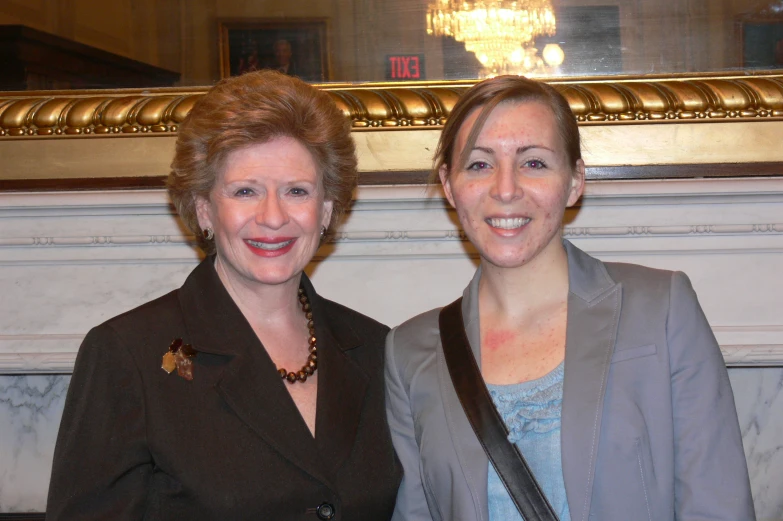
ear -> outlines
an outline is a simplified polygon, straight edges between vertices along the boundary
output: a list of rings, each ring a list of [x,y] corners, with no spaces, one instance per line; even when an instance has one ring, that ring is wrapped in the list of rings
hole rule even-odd
[[[449,174],[449,170],[448,165],[444,164],[440,166],[438,173],[441,183],[444,189],[445,194],[451,206],[455,208],[455,205],[451,187],[451,180]]]
[[[195,196],[195,202],[197,218],[201,230],[208,228],[214,228],[213,224],[211,204],[209,200],[201,196]]]
[[[323,206],[322,226],[328,229],[330,226],[333,210],[334,205],[333,201],[324,201]]]
[[[585,182],[585,165],[583,160],[579,159],[576,163],[574,172],[571,178],[571,185],[566,207],[571,207],[576,203],[583,193]]]

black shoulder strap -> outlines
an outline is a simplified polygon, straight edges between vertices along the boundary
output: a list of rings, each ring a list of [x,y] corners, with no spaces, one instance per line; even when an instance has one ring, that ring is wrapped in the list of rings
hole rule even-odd
[[[525,521],[559,521],[556,514],[547,500],[524,458],[515,445],[507,439],[508,433],[502,419],[494,406],[473,354],[466,334],[461,309],[462,297],[442,309],[439,315],[440,336],[449,373],[464,411],[485,452],[493,464],[500,478]]]

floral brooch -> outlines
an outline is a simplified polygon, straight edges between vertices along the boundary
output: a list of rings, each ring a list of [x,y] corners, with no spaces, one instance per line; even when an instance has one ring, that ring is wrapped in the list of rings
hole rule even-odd
[[[178,375],[183,378],[189,381],[193,380],[193,365],[192,358],[197,355],[197,351],[189,344],[184,344],[181,338],[175,338],[172,342],[162,360],[162,369],[170,374],[176,368]]]

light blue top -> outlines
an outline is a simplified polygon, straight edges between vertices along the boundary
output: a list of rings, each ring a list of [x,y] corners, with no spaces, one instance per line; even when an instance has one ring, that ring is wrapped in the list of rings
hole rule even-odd
[[[487,385],[493,401],[509,431],[508,439],[519,448],[550,503],[561,521],[570,521],[570,514],[566,498],[561,459],[561,419],[564,367],[562,362],[556,369],[539,379],[510,385]],[[523,520],[491,463],[488,475],[488,501],[490,521],[518,521]]]

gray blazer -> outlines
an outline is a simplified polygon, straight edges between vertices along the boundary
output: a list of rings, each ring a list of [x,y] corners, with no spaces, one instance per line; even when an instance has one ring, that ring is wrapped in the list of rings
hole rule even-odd
[[[600,262],[564,240],[568,256],[570,283],[561,432],[562,463],[566,493],[572,520],[629,521],[701,520],[751,521],[755,519],[740,431],[728,375],[719,348],[687,277],[682,273],[656,270],[635,265]],[[387,411],[394,445],[405,470],[393,520],[488,520],[487,487],[488,460],[462,410],[445,365],[436,309],[411,319],[388,333],[386,356]],[[464,293],[463,314],[473,353],[480,364],[480,335],[478,305],[479,269]]]

